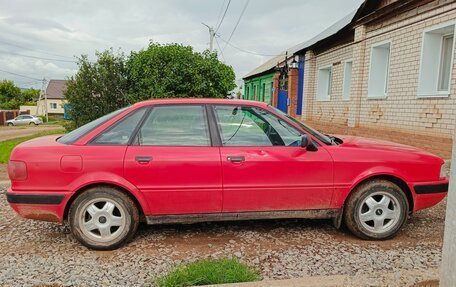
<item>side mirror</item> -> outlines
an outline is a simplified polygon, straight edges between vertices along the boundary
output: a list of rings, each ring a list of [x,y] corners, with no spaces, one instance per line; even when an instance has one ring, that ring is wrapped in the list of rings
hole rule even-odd
[[[315,146],[313,142],[309,137],[309,136],[305,134],[301,138],[301,147],[304,148],[309,151],[316,151],[318,150],[316,146]]]

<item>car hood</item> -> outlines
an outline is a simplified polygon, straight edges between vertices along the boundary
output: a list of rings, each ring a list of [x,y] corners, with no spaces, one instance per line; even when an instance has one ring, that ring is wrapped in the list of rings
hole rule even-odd
[[[433,154],[419,148],[402,144],[381,140],[361,137],[341,135],[336,136],[344,141],[340,146],[347,147],[364,148],[369,149],[386,150],[411,153],[416,153],[434,156]]]

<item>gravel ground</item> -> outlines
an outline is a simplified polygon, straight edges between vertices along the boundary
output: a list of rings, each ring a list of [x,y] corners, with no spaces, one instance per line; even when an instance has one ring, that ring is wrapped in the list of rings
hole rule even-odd
[[[431,209],[420,212],[410,219],[403,231],[395,239],[379,242],[370,242],[357,239],[346,231],[335,230],[327,220],[283,220],[212,223],[189,225],[142,226],[135,240],[119,250],[106,252],[90,251],[76,242],[66,227],[50,223],[20,219],[7,204],[2,190],[0,194],[0,286],[32,286],[38,284],[60,283],[66,286],[136,286],[149,285],[152,277],[162,274],[176,265],[204,258],[234,256],[261,270],[264,279],[284,279],[304,276],[331,275],[370,275],[370,280],[358,286],[409,286],[421,280],[437,277],[441,259],[445,206],[445,201]],[[394,273],[393,277],[380,275]]]

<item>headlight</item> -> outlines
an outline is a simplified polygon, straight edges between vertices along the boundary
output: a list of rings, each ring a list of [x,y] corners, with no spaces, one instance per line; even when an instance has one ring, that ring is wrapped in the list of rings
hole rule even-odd
[[[441,165],[440,174],[440,178],[446,178],[447,176],[447,169],[445,165],[445,163]]]

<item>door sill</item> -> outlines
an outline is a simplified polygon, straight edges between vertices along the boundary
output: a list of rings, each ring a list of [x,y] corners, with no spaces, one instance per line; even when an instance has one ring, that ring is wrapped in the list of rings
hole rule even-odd
[[[339,213],[339,209],[317,209],[313,210],[303,210],[281,211],[244,212],[207,213],[203,214],[161,215],[150,215],[146,216],[146,220],[147,224],[172,224],[177,223],[184,224],[188,224],[204,222],[225,221],[251,220],[274,219],[293,219],[297,218],[308,219],[328,219],[337,217]]]

